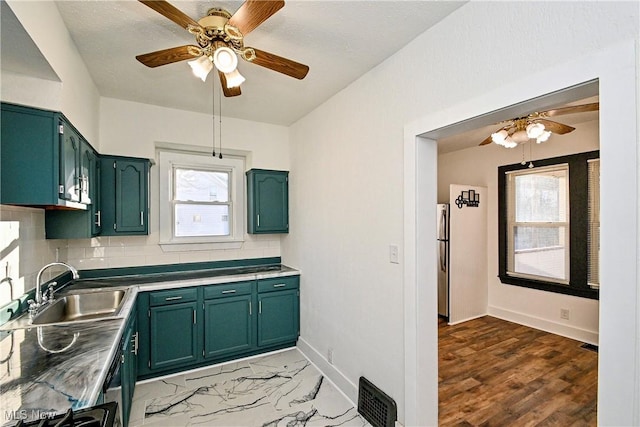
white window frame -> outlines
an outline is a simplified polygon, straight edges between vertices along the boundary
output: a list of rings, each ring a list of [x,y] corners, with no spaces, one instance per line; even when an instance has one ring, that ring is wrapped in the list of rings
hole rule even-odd
[[[245,168],[245,158],[237,155],[227,155],[222,158],[214,157],[209,153],[180,151],[165,149],[158,149],[159,178],[159,220],[160,236],[159,243],[164,251],[202,250],[221,249],[237,249],[241,247],[244,240],[245,230],[245,204],[244,200],[245,188],[244,172]],[[173,185],[176,168],[230,173],[229,190],[230,209],[229,216],[229,236],[175,236],[174,229],[175,222],[174,215]]]
[[[513,207],[513,209],[506,208],[508,212],[507,223],[507,255],[510,259],[507,263],[507,275],[514,277],[542,280],[563,285],[569,285],[570,281],[570,224],[569,219],[570,205],[569,182],[569,163],[563,163],[551,166],[534,168],[529,170],[521,170],[511,171],[507,173],[507,179],[510,183],[506,186],[509,190],[507,194],[507,205]],[[516,186],[513,182],[517,176],[532,175],[559,170],[566,171],[567,178],[565,183],[566,205],[566,221],[544,222],[516,222],[515,196]],[[522,273],[509,270],[509,265],[515,266],[515,258],[516,252],[514,248],[515,230],[518,227],[547,227],[551,228],[564,227],[564,263],[565,279]]]

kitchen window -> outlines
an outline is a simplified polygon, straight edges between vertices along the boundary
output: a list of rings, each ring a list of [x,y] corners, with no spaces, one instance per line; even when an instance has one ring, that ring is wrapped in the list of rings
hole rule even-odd
[[[499,277],[502,283],[591,298],[598,298],[599,280],[599,153],[597,151],[536,161],[533,168],[520,164],[499,167]]]
[[[240,248],[244,235],[244,159],[230,156],[220,159],[207,153],[191,153],[160,150],[159,155],[160,185],[160,242],[164,250],[210,249]]]

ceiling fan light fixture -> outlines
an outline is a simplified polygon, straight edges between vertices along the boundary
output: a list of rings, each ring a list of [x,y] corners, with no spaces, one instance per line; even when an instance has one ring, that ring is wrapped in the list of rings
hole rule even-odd
[[[232,88],[240,86],[245,80],[244,76],[242,76],[239,72],[237,68],[236,69],[229,73],[225,73],[226,82],[227,88],[231,89]]]
[[[526,131],[524,130],[518,130],[511,135],[511,139],[515,142],[518,143],[522,143],[526,142],[530,139]]]
[[[193,74],[197,77],[201,79],[203,82],[206,81],[207,76],[212,69],[213,68],[213,64],[209,56],[203,55],[198,58],[194,60],[186,62],[192,69]]]
[[[536,138],[536,143],[540,144],[541,143],[547,141],[551,135],[551,132],[549,131],[543,131],[541,135]]]
[[[505,139],[509,136],[508,132],[504,129],[503,129],[498,132],[492,134],[491,137],[493,142],[500,145],[504,145]]]
[[[218,70],[226,74],[231,73],[236,69],[238,63],[238,59],[234,51],[228,47],[223,46],[216,49],[213,54],[213,62]]]
[[[506,148],[514,148],[518,146],[518,143],[514,140],[513,140],[511,136],[508,136],[501,145],[502,145]]]
[[[537,138],[541,136],[545,130],[545,128],[544,124],[540,123],[530,123],[526,128],[526,132],[529,138],[533,139]]]

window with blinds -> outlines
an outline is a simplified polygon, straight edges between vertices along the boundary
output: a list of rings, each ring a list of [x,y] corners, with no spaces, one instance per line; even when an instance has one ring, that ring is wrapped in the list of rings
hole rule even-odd
[[[516,171],[508,173],[507,182],[508,205],[507,209],[508,221],[508,253],[507,274],[514,276],[538,278],[563,284],[569,284],[569,193],[568,164],[562,164],[557,166]]]
[[[600,251],[600,163],[599,159],[593,159],[588,161],[588,225],[587,237],[588,259],[587,264],[588,270],[587,275],[587,281],[589,286],[596,289],[600,287],[599,277]]]
[[[520,163],[498,167],[498,275],[502,283],[594,299],[599,299],[600,202],[599,169],[599,151],[592,151],[553,158],[534,160],[535,167]]]

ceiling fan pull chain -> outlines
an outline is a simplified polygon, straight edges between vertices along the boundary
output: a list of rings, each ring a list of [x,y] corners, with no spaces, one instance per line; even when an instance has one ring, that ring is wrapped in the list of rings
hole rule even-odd
[[[215,88],[216,84],[215,79],[212,79],[212,147],[212,156],[214,157],[216,156],[215,147]]]
[[[219,158],[221,159],[223,158],[222,153],[222,120],[221,122],[222,116],[222,109],[221,104],[222,94],[220,94],[219,99],[219,148],[220,146]]]

